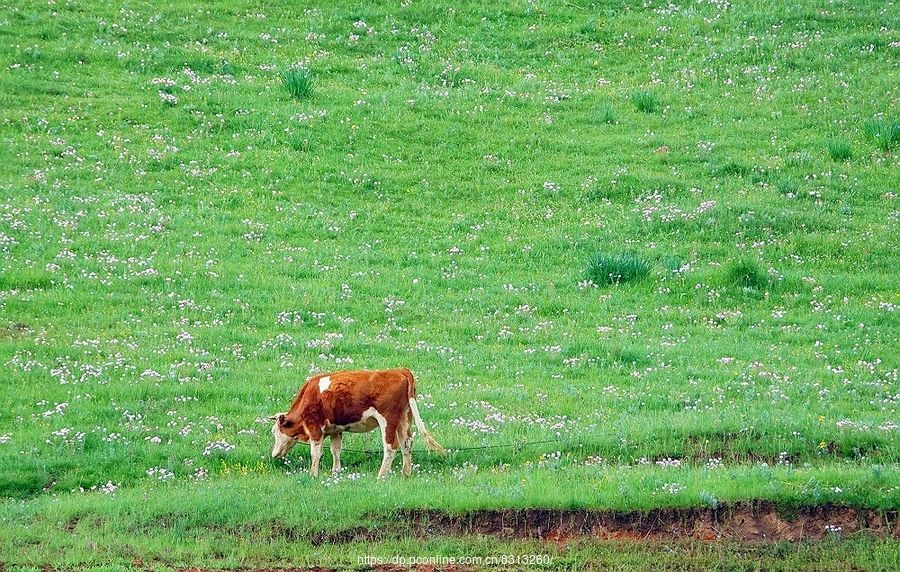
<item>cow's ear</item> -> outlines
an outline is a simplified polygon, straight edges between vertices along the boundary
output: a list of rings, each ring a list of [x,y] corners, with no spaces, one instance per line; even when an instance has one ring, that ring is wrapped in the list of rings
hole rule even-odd
[[[285,413],[277,413],[268,417],[269,420],[277,420],[285,415]]]
[[[277,416],[277,422],[279,427],[284,428],[288,428],[294,425],[294,422],[287,419],[286,414],[282,413]]]

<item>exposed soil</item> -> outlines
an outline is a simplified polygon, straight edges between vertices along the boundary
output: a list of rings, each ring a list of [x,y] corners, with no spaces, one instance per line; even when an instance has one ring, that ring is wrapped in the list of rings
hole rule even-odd
[[[508,540],[527,539],[548,542],[561,547],[573,542],[630,542],[667,544],[671,542],[723,542],[762,546],[776,541],[805,542],[867,534],[880,537],[900,537],[899,511],[879,511],[832,505],[813,507],[781,507],[769,502],[752,502],[710,509],[692,508],[670,508],[647,511],[608,511],[541,509],[512,509],[480,510],[459,514],[449,514],[441,510],[417,509],[402,511],[376,531],[366,528],[301,536],[314,544],[340,544],[352,542],[372,542],[398,535],[410,535],[421,538],[447,536],[494,536]],[[369,569],[375,572],[482,572],[465,566],[424,564],[413,566],[374,564]],[[329,568],[241,570],[233,572],[337,572]],[[188,569],[177,572],[212,572],[206,570]]]
[[[399,536],[424,538],[442,536],[493,536],[505,539],[527,539],[563,543],[585,540],[621,540],[644,541],[688,540],[745,542],[814,541],[830,538],[844,538],[862,533],[880,537],[900,537],[900,515],[897,510],[883,511],[836,505],[787,507],[763,501],[722,506],[716,509],[698,508],[667,508],[644,511],[535,509],[511,509],[479,510],[458,514],[428,509],[401,510],[388,521],[375,515],[369,517],[380,526],[312,533],[283,530],[279,532],[297,540],[305,540],[315,545],[337,545],[355,542],[373,542]]]
[[[844,537],[862,532],[882,537],[899,537],[898,511],[875,511],[835,505],[791,507],[779,507],[767,501],[720,507],[716,509],[688,508],[667,508],[648,511],[612,511],[529,509],[480,510],[458,515],[431,510],[410,510],[401,514],[400,519],[411,523],[414,533],[422,536],[441,535],[489,535],[507,538],[524,538],[560,542],[581,539],[624,539],[639,540],[697,539],[706,541],[727,540],[740,542],[821,540],[832,537]]]

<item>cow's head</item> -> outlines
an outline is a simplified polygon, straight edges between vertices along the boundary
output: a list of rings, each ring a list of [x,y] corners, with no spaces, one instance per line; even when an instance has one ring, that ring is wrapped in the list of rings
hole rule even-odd
[[[272,428],[272,433],[274,437],[275,441],[272,453],[272,458],[282,458],[301,440],[309,440],[302,437],[306,434],[301,429],[298,434],[297,427],[293,427],[293,423],[287,419],[285,413],[280,413],[269,417],[275,422]]]

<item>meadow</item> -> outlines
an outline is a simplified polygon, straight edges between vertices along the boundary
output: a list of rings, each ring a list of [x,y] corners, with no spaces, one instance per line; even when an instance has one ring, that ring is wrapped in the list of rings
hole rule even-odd
[[[875,514],[891,528],[900,509],[900,288],[896,270],[900,261],[900,9],[891,1],[655,0],[446,2],[423,0],[281,3],[173,0],[166,3],[21,0],[0,10],[0,570],[114,570],[310,566],[370,569],[357,555],[551,555],[527,564],[550,569],[897,569],[900,549],[886,536],[825,521],[795,542],[700,542],[689,537],[641,544],[574,537],[570,543],[412,530],[407,512],[429,508],[444,514],[539,509],[645,514],[660,509],[723,511],[769,502],[789,520],[799,511],[847,507]],[[270,415],[286,409],[306,376],[327,370],[408,367],[417,375],[422,418],[449,455],[426,454],[417,440],[412,478],[376,480],[381,448],[377,433],[345,437],[344,472],[308,477],[309,450],[301,445],[285,460],[271,460]]]

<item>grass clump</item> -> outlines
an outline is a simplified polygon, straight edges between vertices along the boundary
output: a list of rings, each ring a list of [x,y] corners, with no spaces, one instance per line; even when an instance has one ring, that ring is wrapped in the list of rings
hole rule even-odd
[[[294,65],[279,74],[282,83],[293,98],[299,100],[306,99],[312,94],[314,87],[314,82],[310,70],[300,65]]]
[[[587,279],[597,285],[616,285],[627,282],[637,281],[647,276],[651,269],[651,263],[635,255],[628,253],[611,254],[603,253],[596,253],[589,257],[586,272]]]
[[[601,123],[610,124],[615,124],[617,121],[616,111],[614,106],[610,104],[601,104],[598,109],[598,118]]]
[[[630,94],[630,99],[638,111],[649,114],[656,112],[659,107],[659,102],[657,96],[652,92],[645,90],[635,90]]]
[[[852,147],[850,143],[843,139],[832,139],[826,142],[826,148],[831,159],[836,162],[842,162],[850,160],[852,157]]]
[[[734,177],[743,178],[749,176],[753,170],[751,166],[741,160],[729,159],[720,163],[713,165],[712,170],[712,175],[717,178],[728,177]]]
[[[875,140],[878,147],[883,151],[887,152],[894,148],[900,141],[900,121],[896,121],[880,118],[868,120],[864,124],[864,133]]]
[[[752,290],[759,291],[764,289],[770,282],[768,274],[762,269],[758,262],[748,259],[741,259],[730,264],[726,270],[726,279],[727,283],[746,290]]]

